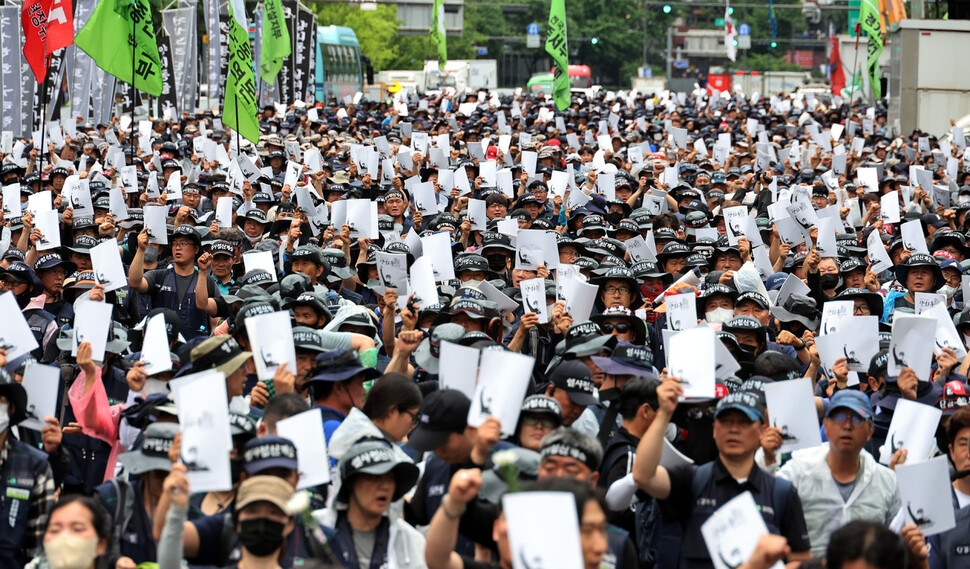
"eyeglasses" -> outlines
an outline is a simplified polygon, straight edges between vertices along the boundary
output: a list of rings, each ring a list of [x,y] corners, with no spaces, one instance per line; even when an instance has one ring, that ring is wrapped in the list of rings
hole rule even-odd
[[[836,412],[829,416],[830,420],[837,425],[844,426],[851,421],[852,427],[859,427],[868,420],[854,413],[842,412]]]
[[[415,412],[413,412],[409,410],[404,410],[403,412],[411,417],[411,422],[412,426],[416,426],[418,424],[419,420],[419,414]]]
[[[854,314],[861,314],[866,315],[871,314],[871,310],[868,304],[863,304],[854,307]]]
[[[531,427],[540,426],[547,429],[553,429],[557,427],[557,423],[554,419],[546,417],[530,416],[522,416],[522,424]]]
[[[617,332],[622,334],[628,332],[631,328],[629,324],[625,322],[618,323],[602,323],[601,328],[605,333],[610,334],[615,330]]]
[[[604,289],[607,294],[631,294],[631,289],[627,287],[621,287],[609,286]]]
[[[173,249],[183,248],[196,245],[193,243],[195,242],[187,241],[174,241],[171,245]]]

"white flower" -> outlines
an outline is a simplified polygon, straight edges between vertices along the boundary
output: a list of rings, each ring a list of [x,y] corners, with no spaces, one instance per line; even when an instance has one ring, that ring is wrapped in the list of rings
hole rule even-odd
[[[289,515],[294,515],[299,514],[309,509],[310,505],[310,497],[308,491],[296,491],[286,503],[286,510]]]
[[[517,463],[517,456],[515,452],[511,450],[497,451],[492,456],[492,461],[500,467],[513,466]]]

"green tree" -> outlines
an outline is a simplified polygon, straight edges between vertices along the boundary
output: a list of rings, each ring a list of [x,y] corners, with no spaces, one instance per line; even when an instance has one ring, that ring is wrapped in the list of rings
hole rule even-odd
[[[335,25],[348,27],[354,30],[360,43],[362,53],[370,57],[374,70],[391,69],[388,64],[398,56],[395,49],[398,27],[396,19],[396,5],[378,4],[377,11],[363,11],[356,5],[331,2],[314,3],[319,26]]]

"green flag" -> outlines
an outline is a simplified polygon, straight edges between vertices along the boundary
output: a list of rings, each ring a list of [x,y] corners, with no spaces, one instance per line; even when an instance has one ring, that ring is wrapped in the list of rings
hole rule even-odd
[[[556,106],[561,112],[570,105],[570,86],[568,74],[568,55],[565,4],[564,0],[552,0],[548,24],[549,28],[545,46],[546,52],[552,57],[554,64],[554,72],[553,93]]]
[[[259,133],[259,126],[257,118],[257,92],[253,64],[253,54],[245,21],[245,14],[235,14],[234,3],[230,1],[228,71],[224,90],[225,96],[223,107],[223,124],[234,129],[241,135],[254,144],[258,143]],[[242,7],[242,1],[237,4]]]
[[[876,99],[881,98],[881,87],[878,75],[878,60],[883,50],[883,44],[877,0],[862,0],[859,14],[861,27],[868,34],[867,54],[868,58],[867,63],[869,79],[873,94]]]
[[[89,20],[76,36],[74,43],[92,58],[101,69],[140,90],[157,97],[162,91],[161,64],[148,0],[100,0]]]
[[[443,0],[434,0],[432,15],[432,22],[430,31],[430,35],[437,45],[438,49],[438,62],[439,70],[443,71],[447,60],[447,41],[446,34],[444,5]]]
[[[281,0],[265,0],[263,12],[263,23],[261,47],[261,59],[260,64],[263,80],[270,85],[274,82],[283,65],[283,60],[291,54],[291,41],[286,23]]]

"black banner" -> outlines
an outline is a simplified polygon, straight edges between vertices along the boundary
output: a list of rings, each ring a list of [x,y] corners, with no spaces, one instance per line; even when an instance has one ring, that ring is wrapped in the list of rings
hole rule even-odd
[[[229,61],[228,56],[229,52],[230,16],[228,13],[219,13],[219,28],[220,32],[219,36],[220,46],[220,75],[219,92],[215,94],[210,94],[210,105],[222,108],[222,103],[225,92],[225,80],[228,76]]]
[[[159,101],[159,114],[164,117],[166,114],[166,108],[172,108],[173,116],[178,116],[178,101],[175,76],[171,42],[171,37],[164,33],[159,35],[158,40],[158,48],[161,66],[160,64],[162,83],[162,92],[158,99]]]
[[[295,69],[294,80],[297,96],[300,100],[307,101],[311,93],[311,87],[313,83],[314,70],[311,66],[313,52],[316,44],[312,39],[315,32],[315,16],[310,12],[301,9],[298,13],[297,26],[297,48],[294,52],[295,58]]]
[[[285,105],[289,105],[296,100],[296,85],[294,79],[296,71],[295,56],[299,49],[296,32],[297,22],[298,2],[291,0],[282,0],[286,22],[291,42],[291,55],[283,60],[283,67],[278,75],[279,95],[279,102]]]

